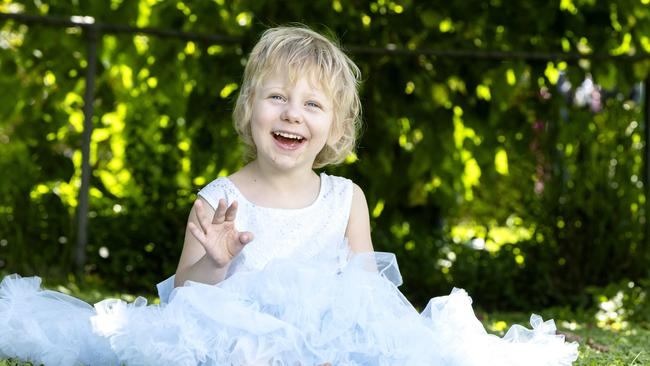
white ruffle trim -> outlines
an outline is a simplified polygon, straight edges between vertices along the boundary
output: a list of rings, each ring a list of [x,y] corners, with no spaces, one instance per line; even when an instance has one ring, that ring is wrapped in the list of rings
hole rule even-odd
[[[190,281],[183,287],[173,289],[173,277],[158,285],[163,305],[147,305],[145,299],[139,298],[132,303],[109,299],[91,306],[75,298],[55,292],[41,290],[39,277],[23,278],[16,275],[5,277],[0,288],[0,354],[48,365],[110,365],[120,363],[131,365],[316,365],[328,362],[336,366],[367,365],[436,365],[455,366],[511,365],[556,366],[570,365],[577,357],[577,343],[564,343],[564,336],[557,335],[553,320],[544,322],[537,314],[531,317],[532,330],[515,324],[502,339],[488,334],[474,315],[470,298],[464,290],[455,289],[450,295],[433,298],[422,313],[418,313],[397,289],[401,279],[395,256],[389,253],[352,254],[346,266],[334,272],[329,261],[298,262],[287,260],[273,260],[261,271],[238,272],[214,287]]]

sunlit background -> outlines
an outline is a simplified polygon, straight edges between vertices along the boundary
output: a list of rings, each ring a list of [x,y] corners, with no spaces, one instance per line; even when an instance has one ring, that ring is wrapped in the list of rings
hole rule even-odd
[[[261,31],[273,25],[299,22],[338,38],[365,75],[361,88],[365,124],[358,150],[340,166],[325,170],[354,179],[365,190],[371,214],[375,249],[396,252],[403,274],[405,295],[422,307],[431,296],[448,293],[453,286],[466,288],[480,306],[489,309],[534,309],[556,306],[594,309],[594,319],[601,328],[624,329],[631,322],[650,318],[646,289],[649,283],[650,237],[647,222],[647,91],[650,62],[650,0],[619,2],[577,0],[545,1],[358,1],[277,2],[271,1],[0,1],[0,13],[43,16],[35,20],[0,18],[0,272],[38,274],[53,281],[89,281],[108,288],[134,292],[154,292],[153,285],[173,273],[180,253],[187,214],[198,190],[213,179],[230,174],[244,164],[242,147],[230,122],[247,54]],[[83,249],[86,259],[74,278],[78,240],[85,97],[91,29],[95,29],[97,51],[89,161],[90,167],[87,237]],[[46,24],[48,19],[71,21],[78,25]],[[496,321],[492,330],[503,331],[506,325]]]

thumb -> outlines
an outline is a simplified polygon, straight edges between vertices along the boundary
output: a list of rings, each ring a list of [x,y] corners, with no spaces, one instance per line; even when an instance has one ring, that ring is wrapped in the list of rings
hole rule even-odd
[[[253,239],[253,234],[250,232],[241,232],[243,233],[239,233],[239,238],[238,236],[239,242],[243,245],[244,245],[252,241]]]

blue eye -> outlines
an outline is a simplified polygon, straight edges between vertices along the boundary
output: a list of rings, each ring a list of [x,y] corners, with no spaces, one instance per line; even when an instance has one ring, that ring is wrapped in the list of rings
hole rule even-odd
[[[284,101],[285,98],[283,96],[279,95],[271,95],[270,98],[276,100]]]
[[[320,104],[319,104],[315,102],[307,102],[306,104],[310,107],[317,108],[321,108]]]

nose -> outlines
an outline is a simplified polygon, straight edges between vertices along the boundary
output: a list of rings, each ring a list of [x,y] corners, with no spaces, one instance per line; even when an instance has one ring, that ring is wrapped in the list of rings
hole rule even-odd
[[[281,119],[284,121],[292,123],[301,123],[302,121],[302,116],[299,109],[291,103],[289,102],[290,103],[286,103],[281,115]]]

